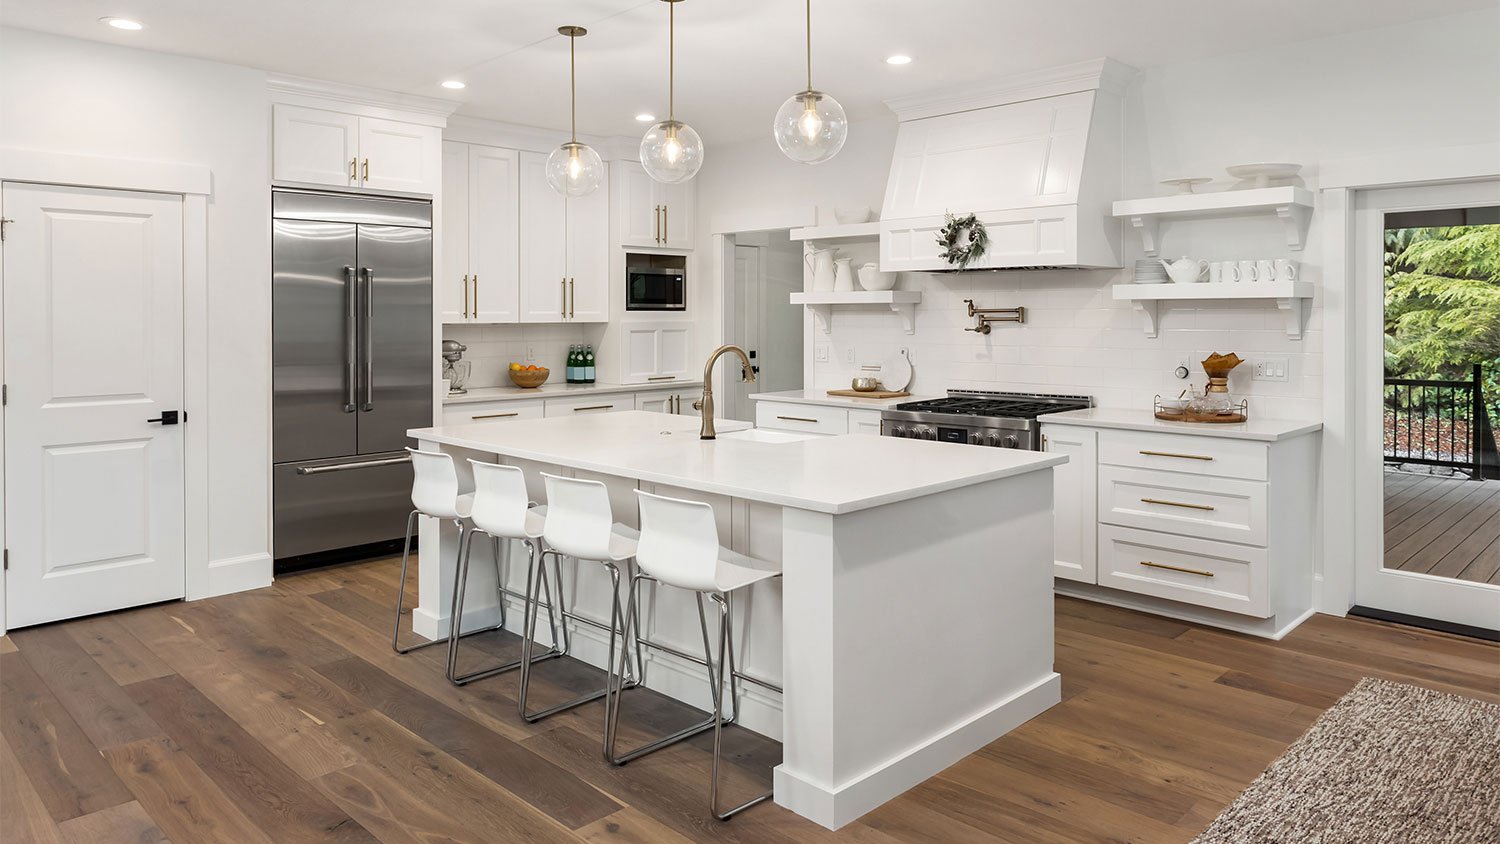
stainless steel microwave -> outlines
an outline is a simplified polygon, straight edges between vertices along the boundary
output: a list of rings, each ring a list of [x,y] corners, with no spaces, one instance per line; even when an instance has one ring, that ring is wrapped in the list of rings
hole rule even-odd
[[[686,311],[686,273],[684,267],[640,266],[628,266],[626,274],[626,311]]]

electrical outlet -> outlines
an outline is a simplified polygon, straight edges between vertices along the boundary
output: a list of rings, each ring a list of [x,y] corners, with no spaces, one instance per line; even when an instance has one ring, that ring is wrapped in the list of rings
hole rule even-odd
[[[1277,381],[1284,382],[1289,380],[1289,359],[1284,357],[1268,357],[1257,360],[1254,365],[1252,380],[1261,381]]]
[[[537,359],[536,347],[533,345],[527,345],[525,355],[525,360],[529,363],[534,363]]]
[[[815,362],[828,362],[830,358],[830,351],[829,346],[825,343],[820,343],[815,346]]]
[[[856,362],[856,352],[855,347],[851,346],[846,349],[845,356],[845,362],[850,365],[854,365]]]

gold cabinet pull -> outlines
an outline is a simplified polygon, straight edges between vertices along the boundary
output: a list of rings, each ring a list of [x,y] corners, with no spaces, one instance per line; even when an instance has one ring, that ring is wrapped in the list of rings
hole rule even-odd
[[[350,165],[349,180],[352,182],[358,181],[357,170],[358,159],[357,158],[351,158]]]
[[[1154,456],[1205,461],[1213,461],[1215,458],[1211,456],[1188,454],[1166,452],[1150,450],[1139,450],[1140,455]]]
[[[463,278],[464,292],[464,317],[467,319],[470,313],[469,306],[470,297],[469,288],[469,275],[465,274]]]
[[[803,422],[816,424],[819,420],[814,418],[800,417],[778,415],[776,418],[780,420]]]
[[[573,408],[574,412],[580,412],[598,410],[609,410],[615,407],[611,404],[582,407]]]
[[[653,239],[658,245],[661,241],[661,206],[658,205],[654,207],[654,232]]]
[[[565,277],[560,280],[562,287],[562,293],[560,317],[565,319],[567,316],[567,281]]]
[[[649,381],[657,381],[674,380],[676,376],[652,376],[647,379]]]
[[[363,164],[363,181],[367,183],[370,179],[370,163],[368,158],[365,158]]]
[[[514,417],[519,416],[519,412],[507,412],[506,413],[502,413],[479,415],[475,415],[470,418],[473,420]]]
[[[1150,498],[1140,498],[1141,503],[1169,506],[1206,511],[1214,511],[1216,507],[1209,505],[1179,502]]]
[[[669,238],[669,207],[663,204],[662,209],[662,230],[661,243],[666,244]]]
[[[479,315],[478,301],[479,277],[476,272],[473,276],[473,316],[477,319]]]
[[[1149,561],[1140,561],[1140,565],[1159,569],[1163,569],[1206,577],[1215,577],[1214,572],[1183,567]]]
[[[569,278],[569,301],[568,316],[570,319],[576,316],[575,310],[576,304],[576,279]]]

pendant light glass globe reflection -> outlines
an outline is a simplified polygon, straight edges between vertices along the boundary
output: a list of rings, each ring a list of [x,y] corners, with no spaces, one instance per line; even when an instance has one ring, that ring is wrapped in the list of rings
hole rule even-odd
[[[566,196],[577,197],[590,194],[602,184],[605,170],[602,160],[598,153],[589,146],[579,142],[571,141],[563,144],[549,155],[545,169],[547,183],[557,192]]]
[[[813,90],[806,90],[789,97],[777,112],[773,125],[773,134],[779,148],[789,159],[808,164],[816,164],[832,158],[841,150],[847,138],[848,122],[844,109],[831,95]]]
[[[649,176],[658,182],[675,183],[691,179],[703,166],[704,148],[700,137],[694,129],[681,121],[668,120],[655,124],[643,138],[640,149],[640,159]]]
[[[577,26],[563,26],[558,28],[558,33],[569,38],[570,58],[570,105],[571,139],[550,154],[545,165],[545,176],[548,183],[559,194],[570,197],[578,197],[590,194],[602,184],[605,174],[605,167],[598,153],[587,145],[576,140],[576,64],[575,53],[576,39],[587,34],[587,29]]]

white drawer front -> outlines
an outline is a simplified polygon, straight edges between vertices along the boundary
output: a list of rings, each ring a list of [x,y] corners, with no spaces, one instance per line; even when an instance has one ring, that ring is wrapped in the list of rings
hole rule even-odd
[[[1263,443],[1200,436],[1109,430],[1099,432],[1099,463],[1195,474],[1265,481],[1268,477],[1268,447]]]
[[[843,409],[801,404],[790,404],[765,401],[757,401],[756,406],[756,427],[830,434],[844,434],[848,432],[848,411]]]
[[[1101,524],[1099,530],[1098,585],[1261,618],[1269,617],[1267,587],[1267,562],[1265,549]]]
[[[612,394],[610,395],[593,395],[570,398],[546,399],[544,405],[544,416],[549,417],[556,417],[635,410],[635,394]]]
[[[1266,546],[1266,522],[1267,486],[1264,482],[1212,477],[1106,465],[1100,467],[1098,474],[1098,509],[1100,522],[1260,546]]]
[[[523,400],[519,401],[489,402],[457,404],[445,406],[442,417],[444,425],[468,424],[475,422],[496,422],[523,419],[541,418],[543,414],[543,402],[539,400]]]
[[[848,433],[880,436],[881,422],[881,415],[879,411],[871,410],[848,410],[847,414],[848,424]]]

